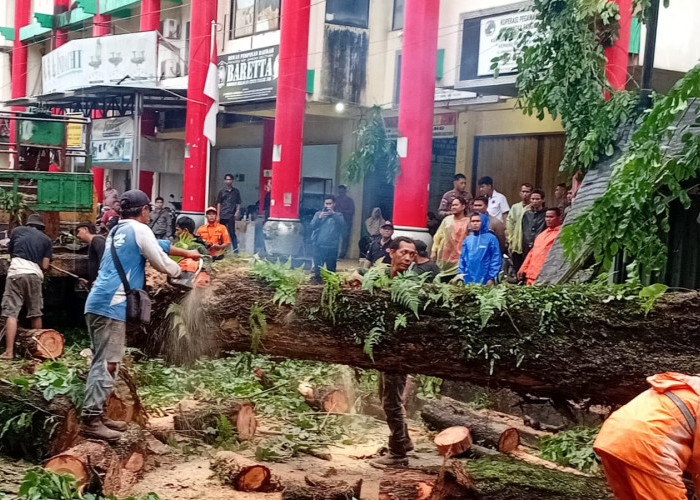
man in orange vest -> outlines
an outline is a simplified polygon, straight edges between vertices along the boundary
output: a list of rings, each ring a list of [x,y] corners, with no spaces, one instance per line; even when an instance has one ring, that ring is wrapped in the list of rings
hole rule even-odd
[[[648,377],[650,388],[613,413],[603,425],[594,444],[594,450],[600,456],[607,480],[616,498],[634,500],[686,500],[686,490],[682,478],[684,471],[690,472],[697,492],[700,485],[700,432],[696,432],[696,421],[700,407],[700,377],[669,372]]]
[[[215,260],[223,259],[225,251],[231,247],[231,240],[226,226],[216,221],[217,215],[217,209],[211,206],[206,209],[206,213],[207,224],[201,225],[197,230],[196,234],[202,238],[205,242],[210,255]]]
[[[546,209],[545,218],[546,229],[535,238],[532,249],[529,251],[525,260],[518,271],[518,279],[525,280],[527,285],[533,285],[539,274],[546,260],[548,254],[561,229],[562,222],[560,209],[556,207]]]

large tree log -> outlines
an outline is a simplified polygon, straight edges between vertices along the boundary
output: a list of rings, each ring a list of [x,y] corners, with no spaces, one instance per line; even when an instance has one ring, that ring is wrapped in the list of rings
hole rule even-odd
[[[274,290],[251,277],[246,267],[219,269],[196,311],[197,315],[216,319],[214,328],[190,333],[191,338],[215,339],[221,353],[230,350],[247,351],[253,348],[249,322],[251,306],[265,304],[267,331],[256,347],[258,352],[300,359],[309,359],[396,372],[419,373],[495,386],[505,386],[517,391],[564,399],[589,399],[593,402],[625,403],[645,388],[645,376],[664,371],[700,373],[700,335],[700,292],[669,294],[659,299],[652,312],[646,317],[635,301],[607,300],[602,294],[588,296],[587,314],[576,308],[559,311],[547,334],[540,333],[541,310],[536,287],[528,290],[507,288],[509,294],[521,298],[519,305],[507,313],[496,310],[485,328],[480,330],[479,301],[468,287],[454,287],[454,302],[450,308],[431,306],[419,311],[420,319],[416,320],[408,311],[408,326],[394,330],[394,318],[408,310],[391,301],[387,291],[370,292],[343,287],[334,302],[339,304],[335,324],[318,312],[321,303],[322,285],[301,285],[294,306],[270,306]],[[159,281],[149,280],[159,290],[154,305],[154,324],[163,326],[150,347],[157,352],[171,335],[164,318],[167,306],[183,294],[170,287],[159,277]],[[373,360],[365,353],[361,342],[381,317],[386,317],[385,332],[373,350]],[[549,294],[571,301],[581,300],[581,286],[554,288]],[[488,353],[496,349],[500,357],[497,361],[481,352],[485,345]]]
[[[518,430],[502,423],[497,420],[485,417],[448,398],[432,401],[425,405],[421,413],[423,420],[434,429],[441,430],[455,426],[463,426],[470,429],[474,443],[492,448],[504,453],[516,450],[520,441]]]
[[[303,395],[306,402],[310,407],[321,412],[340,413],[347,413],[350,407],[350,403],[346,391],[342,389],[334,387],[316,387],[306,382],[302,382],[298,387],[298,391]]]

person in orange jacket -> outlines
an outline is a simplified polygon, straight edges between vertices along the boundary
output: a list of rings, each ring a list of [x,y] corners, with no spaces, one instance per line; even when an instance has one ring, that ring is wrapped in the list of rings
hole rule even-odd
[[[600,456],[607,481],[617,499],[642,500],[686,500],[686,489],[681,476],[687,471],[691,474],[696,490],[700,492],[700,432],[696,432],[696,421],[700,407],[700,377],[669,372],[647,377],[650,388],[616,411],[605,421],[594,444],[594,450]]]

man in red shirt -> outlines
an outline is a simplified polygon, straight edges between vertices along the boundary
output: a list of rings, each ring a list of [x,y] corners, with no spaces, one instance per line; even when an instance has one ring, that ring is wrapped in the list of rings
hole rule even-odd
[[[205,242],[209,253],[213,260],[219,260],[223,258],[226,250],[230,248],[231,242],[229,234],[226,226],[216,221],[217,217],[217,209],[211,206],[206,209],[207,224],[200,226],[197,231],[197,235],[201,237]]]
[[[561,227],[561,210],[557,207],[546,209],[545,218],[546,229],[536,237],[534,243],[518,273],[519,280],[526,280],[526,285],[532,285],[538,277],[552,245],[559,234]]]

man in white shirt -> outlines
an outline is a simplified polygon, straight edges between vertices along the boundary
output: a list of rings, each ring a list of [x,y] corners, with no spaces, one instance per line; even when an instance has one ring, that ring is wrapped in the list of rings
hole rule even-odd
[[[493,179],[487,175],[478,180],[479,189],[482,195],[489,197],[488,214],[494,217],[500,218],[505,224],[508,213],[510,209],[508,202],[505,196],[494,189],[493,184]]]

